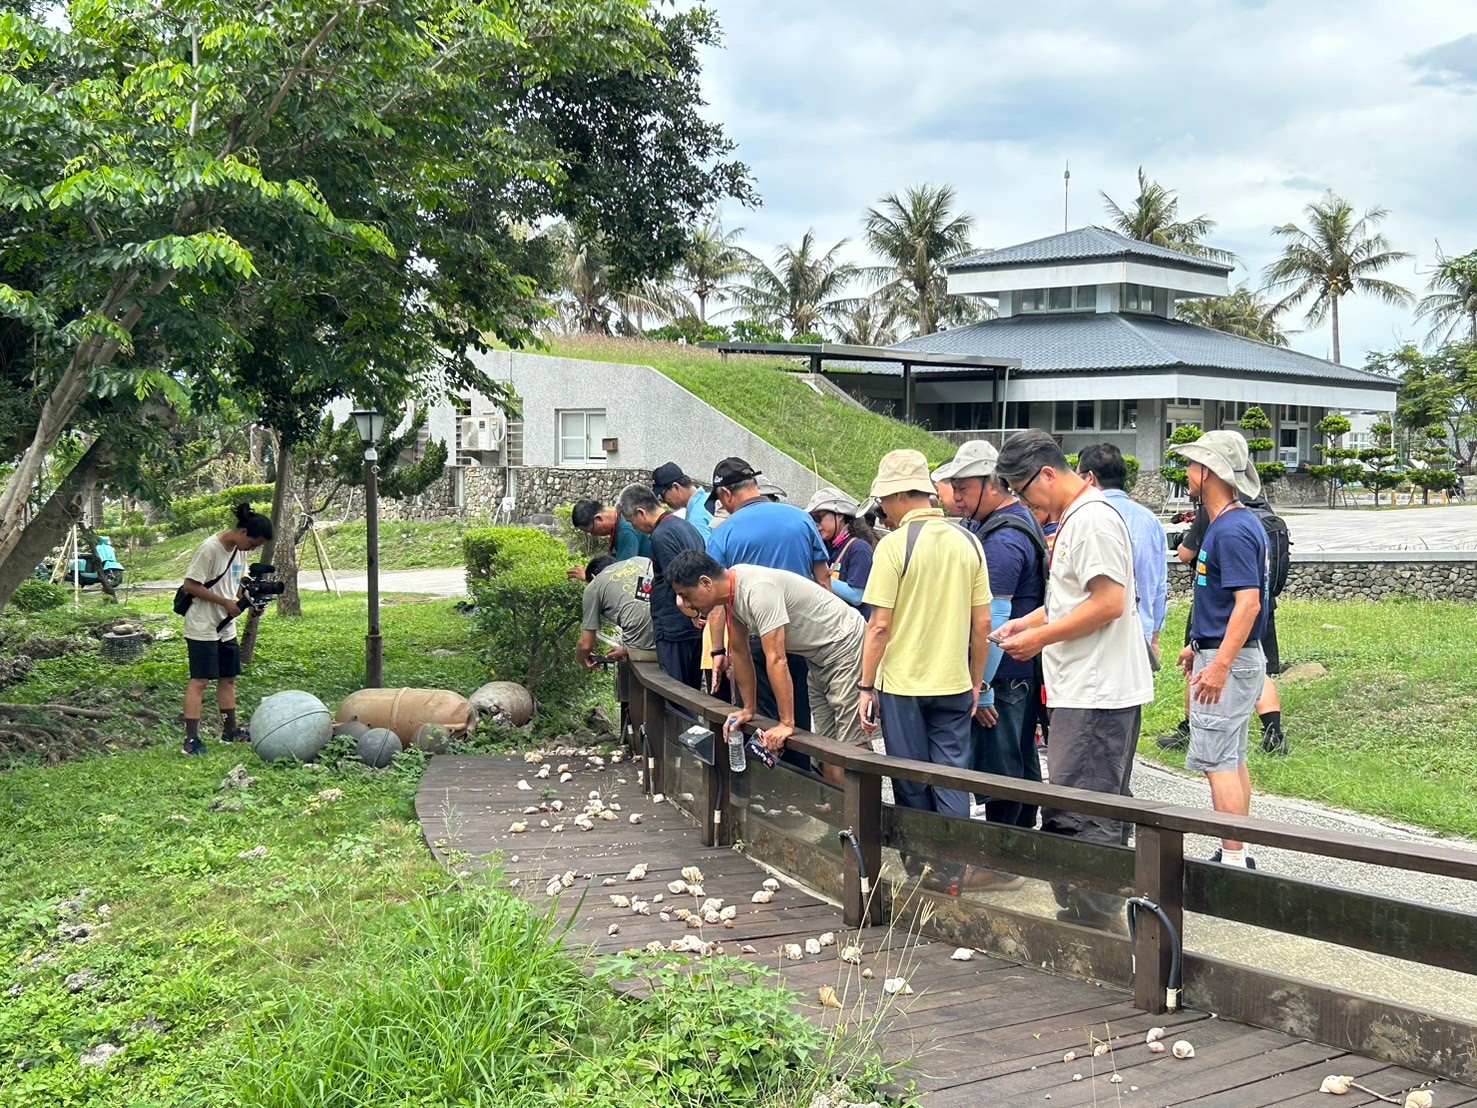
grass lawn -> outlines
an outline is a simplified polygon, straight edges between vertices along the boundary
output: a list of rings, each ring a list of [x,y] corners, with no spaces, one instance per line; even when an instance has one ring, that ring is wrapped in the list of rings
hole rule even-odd
[[[802,463],[814,468],[829,482],[857,497],[865,496],[877,471],[878,459],[888,451],[901,448],[919,449],[937,466],[955,453],[949,444],[920,428],[818,394],[796,376],[798,362],[735,355],[726,362],[714,351],[663,343],[607,338],[559,338],[551,352],[559,356],[652,366],[692,393]]]
[[[1285,726],[1294,750],[1289,758],[1268,757],[1259,750],[1260,728],[1253,722],[1251,772],[1256,791],[1305,799],[1477,839],[1477,693],[1467,661],[1477,637],[1477,605],[1388,601],[1377,604],[1287,600],[1278,605],[1277,622],[1284,666],[1316,661],[1327,668],[1328,676],[1306,681],[1279,680]],[[1185,682],[1179,672],[1168,667],[1159,674],[1157,700],[1146,714],[1141,755],[1183,768],[1183,753],[1162,752],[1152,738],[1170,731],[1182,716]],[[1186,606],[1172,605],[1165,640],[1178,644],[1184,623]]]
[[[183,642],[154,643],[145,660],[115,667],[89,652],[40,662],[26,682],[4,689],[6,700],[32,702],[63,695],[129,699],[168,713],[153,747],[44,768],[29,765],[0,772],[0,820],[5,828],[0,904],[0,1108],[163,1106],[350,1108],[415,1104],[418,1108],[694,1105],[772,1105],[808,1105],[812,1088],[831,1079],[809,1052],[825,1045],[822,1034],[789,1010],[794,997],[720,963],[683,977],[641,1004],[617,1001],[605,978],[588,978],[586,957],[560,946],[557,919],[472,876],[449,874],[430,860],[411,806],[425,755],[407,751],[386,771],[369,771],[331,747],[319,766],[263,766],[247,748],[211,742],[204,758],[180,756],[175,713],[185,675]],[[305,595],[302,621],[268,620],[254,668],[242,684],[243,709],[281,688],[308,688],[330,703],[360,684],[363,600]],[[388,681],[469,690],[483,675],[468,646],[470,625],[448,602],[391,599],[383,613]],[[158,599],[121,607],[101,604],[0,620],[5,636],[62,635],[107,613],[159,617],[168,602]],[[239,761],[258,779],[250,789],[221,789],[222,778]],[[102,1043],[122,1050],[103,1067],[79,1064]],[[634,975],[637,969],[606,962],[605,973]]]
[[[381,570],[403,570],[457,567],[465,565],[461,542],[464,531],[487,525],[482,520],[472,519],[433,523],[382,522],[380,526]],[[120,552],[128,583],[181,580],[196,549],[213,532],[203,530],[172,538],[148,548]],[[363,571],[366,567],[366,541],[364,521],[319,526],[332,568],[340,572]],[[312,575],[318,574],[317,555],[310,538],[299,547],[300,571]]]

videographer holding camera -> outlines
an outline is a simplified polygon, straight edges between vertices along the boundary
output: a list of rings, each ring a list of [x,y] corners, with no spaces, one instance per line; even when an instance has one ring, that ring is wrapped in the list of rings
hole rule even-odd
[[[271,521],[244,502],[235,508],[237,527],[211,536],[196,551],[175,601],[175,611],[184,616],[190,680],[185,697],[184,714],[186,738],[182,753],[193,756],[206,753],[199,731],[206,685],[216,682],[218,704],[222,717],[222,741],[229,742],[246,738],[236,724],[236,682],[241,663],[235,623],[247,600],[238,590],[247,569],[245,553],[258,550],[274,536]]]

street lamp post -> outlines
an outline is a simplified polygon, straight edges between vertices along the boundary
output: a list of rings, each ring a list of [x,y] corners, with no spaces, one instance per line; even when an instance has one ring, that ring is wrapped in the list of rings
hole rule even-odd
[[[383,688],[383,645],[380,627],[379,582],[378,480],[379,474],[377,447],[384,430],[385,416],[377,411],[357,410],[352,413],[364,449],[365,469],[365,502],[367,547],[368,632],[366,638],[366,688]]]

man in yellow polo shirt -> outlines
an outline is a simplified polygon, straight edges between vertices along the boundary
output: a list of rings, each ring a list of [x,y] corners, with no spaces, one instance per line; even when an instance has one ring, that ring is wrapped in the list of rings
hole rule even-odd
[[[982,689],[991,625],[989,580],[979,540],[945,518],[943,511],[931,505],[935,490],[925,457],[916,450],[897,450],[883,457],[871,491],[895,529],[878,544],[863,600],[872,610],[864,645],[860,703],[863,726],[873,733],[882,722],[887,755],[964,769],[970,767],[970,723]],[[970,794],[894,779],[894,795],[898,805],[969,819]],[[963,867],[936,867],[937,884],[948,889],[1016,886],[989,871],[966,873]],[[903,859],[910,872],[922,870],[907,856]]]

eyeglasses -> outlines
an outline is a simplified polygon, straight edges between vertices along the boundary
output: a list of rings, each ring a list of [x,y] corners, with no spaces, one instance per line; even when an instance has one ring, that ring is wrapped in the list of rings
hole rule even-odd
[[[1027,491],[1030,487],[1047,467],[1041,467],[1022,485],[1018,487],[1013,487],[1015,494],[1018,498],[1024,498]]]

